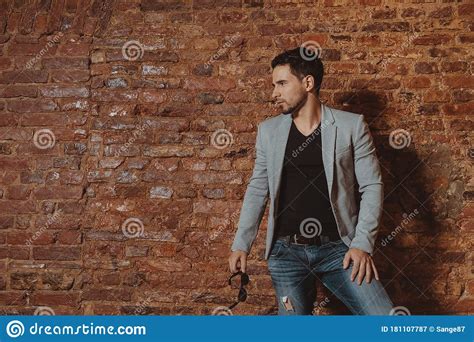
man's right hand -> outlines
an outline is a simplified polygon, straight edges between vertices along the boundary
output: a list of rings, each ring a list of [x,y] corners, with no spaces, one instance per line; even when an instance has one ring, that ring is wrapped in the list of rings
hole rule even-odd
[[[238,250],[232,252],[229,258],[229,262],[230,272],[235,273],[239,271],[246,272],[247,257],[248,253],[244,251]]]

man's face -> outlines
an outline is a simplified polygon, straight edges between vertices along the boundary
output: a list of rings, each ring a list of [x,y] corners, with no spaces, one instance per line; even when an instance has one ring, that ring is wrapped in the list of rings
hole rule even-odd
[[[283,113],[287,114],[291,113],[296,109],[302,106],[307,101],[308,94],[301,80],[291,73],[289,64],[279,65],[274,68],[272,74],[272,83],[274,87],[272,94],[272,99]]]

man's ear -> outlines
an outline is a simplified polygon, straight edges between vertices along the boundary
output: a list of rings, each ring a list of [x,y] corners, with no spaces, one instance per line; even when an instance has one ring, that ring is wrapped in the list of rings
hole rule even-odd
[[[305,87],[307,90],[311,90],[315,89],[316,84],[315,83],[314,77],[311,75],[306,75],[303,79],[303,83]]]

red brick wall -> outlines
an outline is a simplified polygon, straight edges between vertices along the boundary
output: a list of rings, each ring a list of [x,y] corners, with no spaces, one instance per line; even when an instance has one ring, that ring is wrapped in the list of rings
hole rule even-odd
[[[238,293],[226,285],[229,251],[247,183],[253,167],[256,124],[277,113],[269,101],[271,90],[271,59],[279,52],[311,40],[320,44],[326,71],[321,98],[331,106],[367,115],[382,165],[386,196],[375,261],[394,303],[408,308],[412,314],[472,314],[474,305],[472,169],[473,89],[474,5],[461,2],[406,5],[380,1],[306,1],[212,0],[164,1],[22,0],[1,2],[0,28],[0,312],[30,314],[43,305],[60,314],[210,314],[216,307],[232,303]],[[250,257],[249,301],[233,310],[238,314],[275,314],[276,302],[263,256],[266,215]],[[348,313],[344,306],[320,286],[318,300],[330,299],[318,313]],[[410,144],[401,149],[391,147],[391,132],[409,134]],[[212,135],[221,129],[233,139],[231,144],[219,149]],[[131,41],[137,41],[138,55],[122,47]]]

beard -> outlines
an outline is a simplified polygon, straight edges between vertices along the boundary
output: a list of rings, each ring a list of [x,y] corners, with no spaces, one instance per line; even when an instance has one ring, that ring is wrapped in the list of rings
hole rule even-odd
[[[296,111],[300,109],[306,102],[308,97],[309,96],[305,95],[295,104],[291,106],[291,105],[287,108],[289,109],[283,110],[282,114],[283,113],[285,115],[291,114]]]

